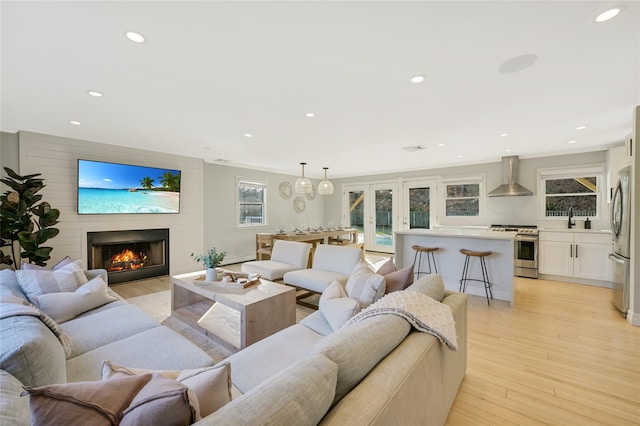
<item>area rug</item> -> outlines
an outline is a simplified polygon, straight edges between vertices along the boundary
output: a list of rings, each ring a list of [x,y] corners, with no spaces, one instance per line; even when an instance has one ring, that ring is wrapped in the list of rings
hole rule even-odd
[[[165,290],[145,295],[128,298],[126,301],[137,306],[161,324],[170,328],[185,337],[203,350],[216,362],[221,361],[234,353],[227,348],[176,318],[171,317],[171,294],[170,290]],[[302,306],[297,305],[296,308],[296,322],[298,322],[310,314],[315,310]]]

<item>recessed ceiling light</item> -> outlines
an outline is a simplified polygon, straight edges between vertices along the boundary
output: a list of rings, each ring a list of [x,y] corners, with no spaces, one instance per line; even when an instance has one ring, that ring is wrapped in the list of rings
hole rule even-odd
[[[68,122],[71,124],[74,125],[81,125],[81,122],[73,120],[72,120]]]
[[[103,97],[103,95],[102,93],[97,91],[90,90],[86,92],[91,96],[96,97]]]
[[[569,144],[573,144],[577,142],[576,140],[572,140],[568,141]]]
[[[406,146],[401,148],[409,152],[413,152],[422,151],[427,149],[425,146],[421,145],[415,145],[411,146]]]
[[[513,150],[509,149],[505,149],[505,152],[510,152]]]
[[[599,23],[605,22],[615,17],[621,12],[622,8],[618,5],[617,7],[609,9],[599,14],[595,19],[596,22]]]
[[[253,135],[250,133],[246,133],[245,132],[244,137],[249,138],[251,138]]]
[[[411,82],[414,83],[420,83],[424,81],[425,80],[425,76],[421,75],[416,75],[411,78]]]
[[[501,133],[500,136],[503,137],[509,136],[509,133]]]
[[[457,158],[463,158],[463,155],[457,155]]]
[[[444,143],[441,143],[437,144],[437,147],[443,147],[446,145]]]
[[[130,40],[137,43],[141,43],[145,42],[145,39],[143,35],[139,33],[131,31],[129,31],[126,33],[126,37]]]
[[[315,113],[311,112],[309,112],[305,114],[307,118],[308,117],[310,118],[315,117]]]
[[[587,128],[587,126],[583,125],[576,127],[576,130],[582,130]]]
[[[537,61],[538,57],[533,54],[526,54],[517,56],[507,60],[501,64],[498,68],[498,72],[502,74],[507,74],[519,72],[524,70],[530,67]]]

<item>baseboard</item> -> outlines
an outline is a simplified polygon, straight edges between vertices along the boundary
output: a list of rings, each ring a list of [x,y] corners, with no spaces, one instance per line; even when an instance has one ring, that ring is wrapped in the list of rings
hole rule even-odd
[[[577,278],[564,276],[560,276],[547,274],[541,274],[540,272],[538,278],[547,280],[564,282],[576,284],[580,284],[593,286],[607,288],[613,288],[613,283],[606,281],[594,280],[582,278]]]
[[[631,325],[640,327],[640,313],[634,313],[630,308],[627,313],[626,319]]]

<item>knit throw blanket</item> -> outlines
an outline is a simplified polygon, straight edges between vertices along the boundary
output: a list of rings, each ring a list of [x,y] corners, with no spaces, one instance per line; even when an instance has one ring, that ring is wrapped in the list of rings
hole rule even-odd
[[[390,314],[399,316],[405,319],[416,329],[434,336],[452,350],[457,350],[457,337],[453,315],[450,307],[435,300],[421,293],[413,291],[396,291],[386,295],[351,318],[344,326],[345,327],[373,316]]]
[[[71,353],[71,342],[70,338],[54,320],[45,313],[41,311],[33,305],[23,299],[11,297],[10,299],[5,296],[0,302],[0,319],[16,316],[33,316],[39,318],[54,334],[59,340],[64,350],[66,356],[69,357]]]

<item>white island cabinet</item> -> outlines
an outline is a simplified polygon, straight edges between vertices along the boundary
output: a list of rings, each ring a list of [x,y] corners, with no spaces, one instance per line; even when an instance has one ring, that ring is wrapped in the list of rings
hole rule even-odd
[[[611,287],[612,275],[612,265],[608,255],[612,251],[611,235],[607,232],[571,230],[565,231],[540,231],[539,236],[540,242],[539,257],[540,261],[539,272],[546,278],[570,279],[568,281],[607,287]]]
[[[514,242],[515,232],[498,232],[481,229],[449,228],[431,230],[413,230],[399,231],[395,233],[395,249],[396,263],[399,268],[413,265],[415,251],[410,247],[417,245],[440,248],[435,254],[438,271],[442,276],[447,290],[458,291],[465,256],[458,251],[463,248],[478,251],[490,251],[494,253],[486,258],[487,267],[490,279],[493,285],[493,293],[494,299],[508,301],[513,307],[514,295]],[[472,281],[467,284],[466,293],[485,297],[484,285],[480,282]],[[470,260],[469,278],[481,278],[479,259],[473,256]]]

